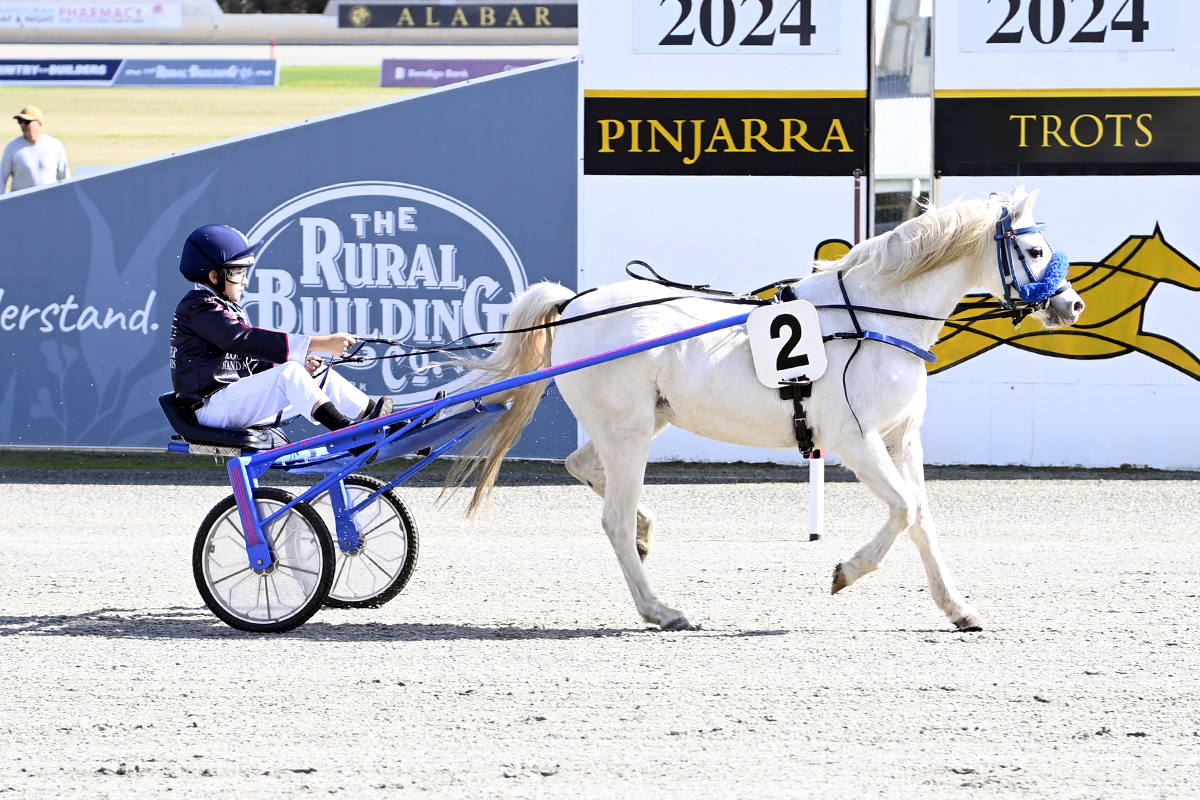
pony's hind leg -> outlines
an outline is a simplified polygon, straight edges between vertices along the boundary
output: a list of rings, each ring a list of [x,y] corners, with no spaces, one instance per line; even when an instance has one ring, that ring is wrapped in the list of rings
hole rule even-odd
[[[638,509],[651,442],[659,424],[653,410],[653,396],[640,408],[634,391],[628,387],[607,397],[593,386],[587,403],[573,404],[581,423],[592,437],[590,454],[585,446],[572,463],[572,475],[577,468],[588,480],[603,474],[603,503],[602,525],[610,541],[639,613],[644,620],[667,630],[683,630],[693,628],[680,612],[660,602],[651,587],[636,547]],[[586,468],[592,457],[600,461],[601,469]]]
[[[605,495],[606,485],[604,468],[592,442],[590,440],[567,457],[565,466],[568,472],[597,493],[602,499]],[[639,502],[637,509],[637,528],[636,545],[639,558],[644,561],[649,555],[652,549],[655,531],[655,515],[643,504]]]

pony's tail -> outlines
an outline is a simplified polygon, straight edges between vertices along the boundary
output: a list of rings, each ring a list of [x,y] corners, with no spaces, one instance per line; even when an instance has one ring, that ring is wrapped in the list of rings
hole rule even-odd
[[[475,518],[481,508],[490,507],[490,496],[505,454],[519,441],[521,434],[533,416],[549,381],[542,380],[485,397],[486,403],[506,403],[511,405],[498,420],[468,444],[467,448],[450,470],[443,488],[452,492],[478,472],[479,476],[467,512],[468,518]],[[484,373],[481,385],[529,373],[550,366],[551,347],[554,339],[554,327],[525,332],[502,334],[500,344],[488,358],[463,359],[468,366]],[[559,305],[574,296],[574,292],[556,283],[540,281],[518,296],[506,323],[505,330],[516,330],[547,324],[560,318]]]

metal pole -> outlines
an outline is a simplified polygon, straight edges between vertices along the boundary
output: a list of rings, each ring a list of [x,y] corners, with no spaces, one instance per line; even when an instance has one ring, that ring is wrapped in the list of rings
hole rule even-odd
[[[862,205],[861,194],[862,172],[859,168],[854,171],[854,244],[858,244],[861,240],[861,217]]]
[[[820,539],[823,527],[824,505],[824,455],[822,450],[816,448],[811,454],[809,461],[810,507],[809,541],[816,541]]]

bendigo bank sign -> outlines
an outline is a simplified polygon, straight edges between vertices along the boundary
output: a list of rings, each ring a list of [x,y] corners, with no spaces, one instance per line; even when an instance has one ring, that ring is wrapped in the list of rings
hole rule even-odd
[[[343,330],[357,336],[391,339],[399,345],[371,345],[359,353],[369,358],[400,355],[408,350],[434,347],[467,337],[475,344],[496,340],[486,333],[502,330],[514,296],[528,287],[521,261],[505,235],[477,211],[449,196],[421,187],[385,182],[361,182],[324,187],[292,199],[266,215],[247,234],[251,241],[265,240],[243,301],[254,325],[315,336]],[[452,393],[465,387],[473,377],[463,366],[421,355],[413,358],[386,358],[341,366],[359,371],[342,373],[374,392],[391,394],[404,404],[430,400],[439,389]]]
[[[584,173],[594,175],[746,175],[769,176],[847,176],[868,167],[866,92],[660,92],[587,90],[584,103]]]

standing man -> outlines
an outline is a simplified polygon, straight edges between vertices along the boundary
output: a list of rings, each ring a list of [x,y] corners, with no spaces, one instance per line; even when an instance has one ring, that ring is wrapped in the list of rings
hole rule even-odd
[[[52,183],[70,177],[70,171],[64,146],[60,141],[42,131],[44,116],[38,107],[30,105],[25,107],[15,117],[23,135],[13,140],[5,147],[0,165],[0,183],[7,184],[11,176],[11,186],[7,191],[14,192],[40,185]]]

